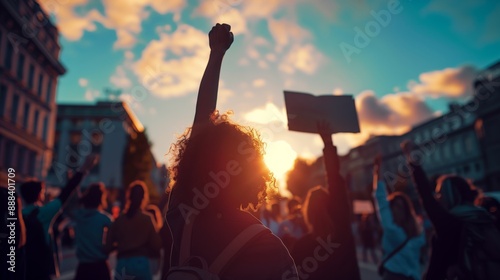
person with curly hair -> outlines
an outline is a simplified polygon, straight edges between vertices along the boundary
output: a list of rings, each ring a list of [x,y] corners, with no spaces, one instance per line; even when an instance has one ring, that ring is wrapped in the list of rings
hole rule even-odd
[[[268,188],[274,185],[274,177],[263,161],[264,144],[256,130],[233,122],[229,118],[229,114],[221,114],[215,110],[221,66],[224,55],[233,42],[233,35],[228,24],[216,24],[209,33],[210,57],[200,85],[193,125],[177,141],[172,147],[173,159],[170,170],[172,179],[167,215],[167,222],[171,230],[173,241],[171,256],[171,267],[175,268],[183,265],[194,256],[203,263],[210,265],[209,272],[225,279],[297,279],[295,265],[283,243],[246,210],[255,209],[266,199]],[[228,247],[236,248],[227,262],[216,262]],[[247,235],[247,240],[242,241],[240,237],[250,229],[255,229],[255,234]]]

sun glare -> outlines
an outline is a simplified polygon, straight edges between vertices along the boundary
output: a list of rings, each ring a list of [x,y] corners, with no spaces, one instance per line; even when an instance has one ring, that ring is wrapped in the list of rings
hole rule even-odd
[[[286,173],[288,171],[293,167],[297,154],[289,144],[282,140],[272,142],[268,142],[266,146],[266,153],[264,157],[264,160],[270,171],[274,173],[275,178],[279,180],[283,180]]]

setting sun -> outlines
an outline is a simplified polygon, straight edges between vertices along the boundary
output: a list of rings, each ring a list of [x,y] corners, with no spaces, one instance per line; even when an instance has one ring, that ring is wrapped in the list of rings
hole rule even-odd
[[[292,168],[295,160],[297,156],[297,154],[289,144],[282,140],[272,142],[268,142],[266,146],[266,153],[264,157],[264,160],[269,169],[273,172],[276,179],[280,180],[284,179],[284,174]]]

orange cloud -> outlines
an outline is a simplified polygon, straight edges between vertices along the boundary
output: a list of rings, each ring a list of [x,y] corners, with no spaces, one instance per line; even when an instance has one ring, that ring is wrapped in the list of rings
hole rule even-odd
[[[104,15],[95,9],[93,9],[81,16],[74,10],[87,6],[89,1],[87,0],[82,0],[64,1],[63,5],[52,0],[40,0],[39,2],[46,11],[54,15],[56,19],[62,35],[69,40],[74,41],[80,40],[85,31],[95,31],[96,27],[95,23],[99,23],[110,29],[116,30],[117,40],[114,45],[115,48],[131,48],[136,42],[136,37],[142,30],[142,21],[149,17],[148,7],[161,14],[173,13],[180,17],[180,11],[186,6],[186,0],[171,0],[167,1],[161,0],[142,0],[126,1],[104,0],[102,2],[104,9]]]
[[[457,68],[448,68],[441,70],[419,74],[419,82],[410,82],[407,87],[413,92],[418,94],[435,98],[442,97],[446,97],[454,99],[468,97],[472,95],[473,91],[472,84],[478,73],[478,72],[474,67],[468,66]]]
[[[288,74],[293,74],[297,70],[310,75],[314,74],[326,57],[320,52],[311,44],[307,44],[302,46],[298,45],[292,47],[280,65],[280,70]]]

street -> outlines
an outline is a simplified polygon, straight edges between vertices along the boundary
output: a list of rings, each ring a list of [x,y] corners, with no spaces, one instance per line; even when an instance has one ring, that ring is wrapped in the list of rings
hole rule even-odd
[[[59,280],[73,280],[74,276],[78,262],[73,249],[64,249],[63,252],[63,258],[61,262],[61,275]],[[360,271],[362,280],[381,280],[377,273],[377,266],[373,264],[363,263],[365,262],[359,262]],[[112,254],[109,259],[111,267],[114,267],[116,260],[116,255]],[[152,279],[157,280],[161,279],[159,274]]]

